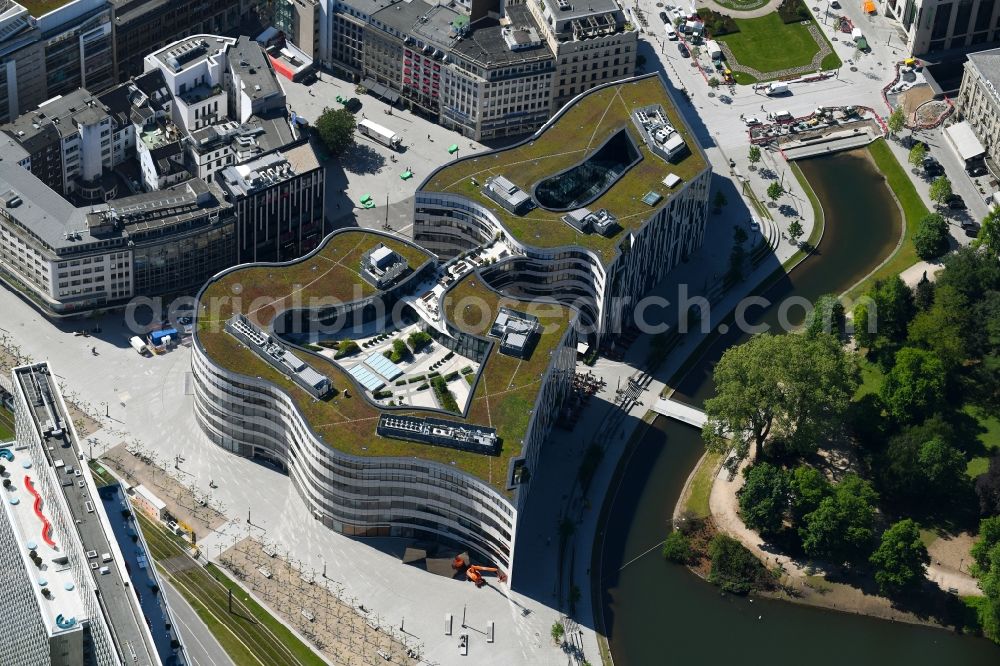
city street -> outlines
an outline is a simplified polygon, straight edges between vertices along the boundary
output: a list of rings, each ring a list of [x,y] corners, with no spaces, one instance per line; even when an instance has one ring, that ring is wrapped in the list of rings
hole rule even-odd
[[[467,156],[472,152],[486,150],[484,146],[411,112],[391,107],[380,99],[370,95],[357,95],[355,84],[322,72],[317,81],[308,86],[279,76],[290,110],[314,123],[325,108],[343,108],[336,100],[337,95],[347,99],[355,97],[362,103],[356,114],[357,122],[366,118],[399,134],[402,138],[403,149],[398,152],[356,131],[354,145],[343,156],[327,160],[326,213],[334,228],[354,225],[354,215],[364,220],[361,226],[380,227],[385,224],[387,200],[390,207],[389,224],[395,231],[407,232],[412,216],[412,197],[418,185],[436,168],[449,160]],[[359,207],[359,198],[369,194],[377,205],[373,210]],[[407,169],[414,175],[404,182],[399,176]],[[453,155],[448,154],[448,148],[455,143],[460,149]]]

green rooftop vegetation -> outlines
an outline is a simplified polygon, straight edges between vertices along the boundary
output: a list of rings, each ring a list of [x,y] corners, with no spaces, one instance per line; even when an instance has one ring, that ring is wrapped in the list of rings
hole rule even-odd
[[[661,207],[666,205],[671,194],[702,172],[707,165],[697,146],[693,135],[670,100],[658,75],[652,75],[641,79],[595,90],[576,103],[536,139],[512,148],[489,154],[465,158],[437,171],[422,188],[426,191],[462,194],[492,210],[512,235],[525,244],[540,247],[579,245],[595,251],[606,264],[615,258],[617,246],[624,234],[621,230],[609,239],[596,234],[582,234],[560,219],[565,213],[536,208],[523,216],[512,215],[486,197],[481,188],[488,177],[502,175],[530,194],[538,182],[578,164],[600,148],[608,138],[625,127],[642,155],[642,160],[628,171],[599,198],[586,206],[591,210],[606,208],[617,217],[624,230],[637,230]],[[661,104],[672,125],[680,132],[691,151],[676,164],[668,164],[650,151],[641,138],[630,118],[633,108]],[[650,191],[658,192],[665,198],[653,207],[641,200]],[[661,182],[671,172],[683,180],[670,189]]]
[[[311,298],[334,298],[346,303],[375,294],[375,289],[361,277],[359,270],[362,255],[379,244],[384,244],[405,259],[412,270],[416,270],[432,257],[427,252],[408,243],[360,230],[348,230],[332,235],[319,252],[288,266],[249,266],[230,272],[207,288],[200,302],[206,307],[199,316],[199,322],[202,327],[220,328],[233,315],[236,304],[240,306],[238,311],[247,314],[253,312],[255,321],[262,326],[268,325],[277,313],[296,303],[306,306]]]
[[[538,317],[544,330],[529,360],[523,360],[499,354],[497,345],[481,369],[482,374],[474,393],[466,420],[415,409],[399,410],[402,414],[448,418],[496,428],[503,444],[500,456],[491,456],[377,436],[375,431],[380,411],[364,399],[344,371],[326,358],[315,354],[308,357],[310,365],[330,379],[337,392],[330,398],[318,401],[224,330],[223,324],[234,313],[232,300],[221,306],[215,319],[199,314],[197,339],[213,362],[226,370],[271,382],[289,394],[316,433],[329,445],[345,453],[362,456],[415,457],[454,466],[485,481],[501,493],[506,493],[508,461],[519,454],[543,375],[549,364],[551,351],[558,345],[572,317],[569,307],[550,305],[530,307],[530,312]],[[329,265],[335,257],[351,257],[339,263],[352,268],[365,250],[380,242],[405,255],[412,266],[419,265],[423,251],[400,241],[391,241],[360,230],[335,234],[319,254],[287,267],[248,267],[232,272],[209,286],[201,297],[206,305],[212,298],[230,295],[233,283],[242,285],[243,298],[236,311],[248,314],[247,307],[255,297],[274,304],[256,311],[257,322],[265,326],[291,301],[289,290],[303,283],[303,276],[316,276],[311,267],[321,255]],[[500,306],[523,310],[529,309],[528,303],[499,295],[483,285],[474,273],[454,285],[445,304],[445,316],[454,316],[454,309],[475,302],[474,311],[463,311],[465,318],[453,320],[465,331],[485,336]],[[340,270],[307,287],[310,295],[349,293],[353,284],[364,280]],[[493,313],[488,317],[474,316],[483,312]],[[295,351],[304,359],[307,352]]]
[[[27,9],[30,15],[37,18],[69,3],[73,0],[18,0],[19,3]]]

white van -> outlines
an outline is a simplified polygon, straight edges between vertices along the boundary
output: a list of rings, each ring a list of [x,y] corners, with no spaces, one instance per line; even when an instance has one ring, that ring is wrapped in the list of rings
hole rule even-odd
[[[771,96],[784,95],[789,93],[789,87],[786,83],[778,82],[774,82],[769,84],[766,90],[766,95]]]
[[[679,39],[676,30],[672,25],[668,23],[665,26],[665,31],[667,39],[671,41],[675,41]]]

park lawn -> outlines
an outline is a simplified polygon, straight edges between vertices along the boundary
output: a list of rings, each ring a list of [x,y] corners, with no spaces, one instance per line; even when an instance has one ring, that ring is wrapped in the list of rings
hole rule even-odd
[[[819,50],[819,46],[808,30],[808,26],[800,23],[785,24],[776,12],[761,17],[745,19],[734,18],[740,32],[718,37],[717,40],[727,43],[739,63],[756,69],[763,73],[776,72],[790,68],[808,65]],[[842,63],[835,52],[825,57],[821,65],[823,69],[835,69]],[[744,74],[736,74],[737,82],[743,84],[755,82],[754,77]]]
[[[846,295],[849,300],[856,300],[875,281],[899,274],[919,261],[913,242],[913,236],[920,220],[930,213],[905,170],[893,154],[884,139],[879,139],[868,146],[869,152],[879,170],[885,178],[887,184],[902,208],[904,219],[903,239],[901,244],[884,264],[863,281],[853,287]]]
[[[975,478],[987,471],[989,458],[1000,453],[1000,419],[985,414],[975,408],[967,406],[964,411],[975,419],[984,430],[978,437],[985,449],[985,455],[972,458],[969,462],[967,468],[968,476]]]
[[[715,452],[706,452],[693,475],[688,499],[686,505],[686,511],[696,518],[706,518],[710,516],[709,498],[714,479],[723,454]]]
[[[857,400],[866,395],[871,394],[878,394],[881,388],[885,375],[881,368],[876,364],[870,361],[860,354],[856,355],[861,373],[861,382],[855,394],[854,399]]]

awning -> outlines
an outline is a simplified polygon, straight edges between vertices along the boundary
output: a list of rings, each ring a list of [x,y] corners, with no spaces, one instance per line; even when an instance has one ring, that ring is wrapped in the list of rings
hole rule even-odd
[[[973,159],[981,156],[986,152],[983,146],[967,121],[962,121],[944,129],[944,133],[949,142],[961,159],[967,162]]]
[[[459,148],[457,144],[451,144],[453,145],[449,146],[448,151],[451,154],[453,154],[459,150]]]
[[[391,104],[395,104],[400,98],[399,94],[382,84],[378,83],[373,79],[369,78],[364,78],[361,85],[366,89],[374,96],[381,98]]]

